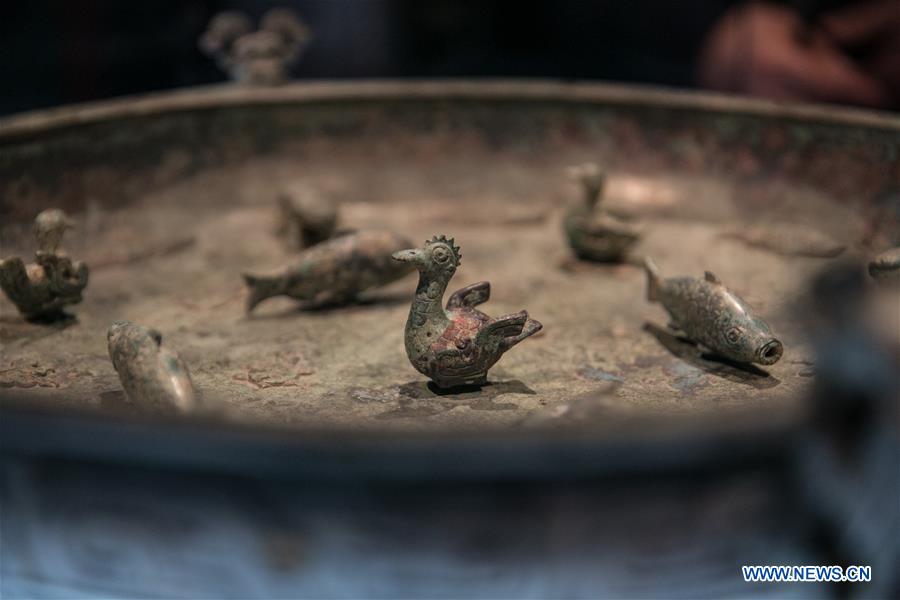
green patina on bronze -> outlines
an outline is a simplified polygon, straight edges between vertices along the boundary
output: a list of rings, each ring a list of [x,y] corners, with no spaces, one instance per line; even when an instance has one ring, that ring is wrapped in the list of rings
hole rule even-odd
[[[749,306],[739,297],[731,291],[712,273],[707,271],[703,279],[688,277],[661,279],[656,265],[647,257],[644,263],[647,275],[647,299],[652,302],[660,302],[672,318],[672,327],[681,331],[691,340],[702,345],[720,356],[736,362],[772,365],[782,357],[783,344],[774,337],[768,324],[753,313]]]
[[[460,262],[461,255],[452,238],[436,235],[421,248],[404,250],[392,255],[397,261],[414,264],[419,271],[420,276],[405,329],[405,348],[412,365],[442,388],[470,385],[484,385],[487,381],[487,372],[508,349],[541,330],[541,323],[528,317],[528,311],[492,318],[474,308],[490,298],[490,283],[482,281],[453,292],[444,309],[442,302],[445,291]]]
[[[345,234],[318,244],[303,251],[295,264],[270,275],[243,275],[250,292],[247,301],[247,312],[252,311],[262,300],[281,295],[320,305],[344,304],[355,300],[362,291],[388,284],[411,272],[411,266],[396,263],[391,258],[392,253],[411,244],[407,239],[392,232],[380,230],[365,230]]]
[[[569,176],[579,183],[582,189],[582,201],[570,208],[563,221],[564,232],[570,246],[578,258],[599,262],[617,262],[622,260],[629,249],[640,237],[639,229],[605,212],[597,209],[605,186],[605,175],[595,163],[587,163],[569,168]]]
[[[35,255],[35,263],[26,266],[23,260],[16,256],[0,260],[0,287],[27,320],[57,320],[65,317],[64,306],[82,302],[82,293],[88,282],[88,266],[80,261],[72,261],[60,248],[62,237],[72,224],[63,211],[56,209],[47,209],[36,216],[34,224],[34,232],[38,245]]]
[[[156,412],[192,412],[198,408],[198,400],[189,371],[177,353],[161,345],[162,337],[158,331],[127,321],[117,321],[111,324],[107,332],[107,339],[109,355],[127,397],[134,405],[142,410]]]

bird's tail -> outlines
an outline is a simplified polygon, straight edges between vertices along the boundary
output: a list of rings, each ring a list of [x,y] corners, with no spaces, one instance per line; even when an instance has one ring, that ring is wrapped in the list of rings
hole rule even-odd
[[[538,321],[528,317],[526,312],[526,321],[522,327],[521,332],[516,335],[504,338],[502,345],[507,349],[509,349],[525,339],[537,333],[543,328],[543,325]]]
[[[20,307],[29,305],[33,302],[32,293],[33,288],[29,279],[26,266],[20,257],[11,257],[4,259],[0,259],[0,287],[15,304]]]
[[[246,306],[247,313],[251,312],[260,302],[277,295],[281,294],[281,277],[276,277],[258,276],[247,274],[243,274],[244,281],[248,288],[249,293],[247,297]]]
[[[644,267],[647,279],[646,297],[648,301],[653,302],[658,301],[660,297],[660,293],[661,281],[658,267],[649,256],[644,256]]]

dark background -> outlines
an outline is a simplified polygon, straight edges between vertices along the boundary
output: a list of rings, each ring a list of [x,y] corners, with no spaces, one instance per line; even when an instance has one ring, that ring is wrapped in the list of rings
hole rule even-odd
[[[213,15],[224,9],[240,9],[256,19],[274,5],[295,7],[316,35],[294,72],[295,78],[436,77],[539,77],[569,79],[595,79],[695,87],[698,54],[709,32],[728,10],[743,4],[732,0],[600,0],[514,1],[404,0],[266,0],[42,1],[9,0],[0,4],[0,75],[5,84],[0,100],[0,114],[101,98],[224,81],[226,76],[198,49],[196,41]],[[877,0],[796,0],[780,4],[806,23],[837,6]],[[743,88],[723,90],[766,96],[767,86]],[[762,32],[755,49],[766,50],[768,33]],[[811,97],[815,100],[840,101],[848,98]],[[795,72],[808,73],[808,65],[799,65]],[[727,65],[726,74],[737,71]]]
[[[0,110],[4,113],[125,94],[223,81],[226,77],[197,48],[196,41],[213,15],[223,9],[241,9],[256,19],[271,6],[294,6],[316,35],[295,72],[297,78],[517,76],[602,79],[684,85],[692,84],[692,61],[703,32],[732,3],[726,0],[681,3],[662,0],[638,2],[547,2],[530,0],[515,2],[479,2],[395,0],[309,0],[274,2],[191,0],[158,0],[151,2],[100,0],[89,2],[3,2],[0,11],[0,35],[7,88],[0,101]]]

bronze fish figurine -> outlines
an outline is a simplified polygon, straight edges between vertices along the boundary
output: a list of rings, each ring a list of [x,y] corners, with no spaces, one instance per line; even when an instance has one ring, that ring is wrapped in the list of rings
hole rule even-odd
[[[563,220],[563,230],[570,246],[579,259],[600,262],[616,262],[622,260],[627,251],[640,237],[640,229],[598,209],[605,184],[605,175],[594,162],[569,168],[569,175],[582,186],[582,197],[581,202],[570,208]]]
[[[442,302],[445,291],[460,262],[461,255],[453,240],[442,236],[435,236],[421,248],[404,250],[394,254],[394,259],[403,263],[415,265],[420,275],[405,330],[405,346],[408,358],[416,370],[432,379],[438,387],[445,388],[467,385],[484,385],[487,381],[487,372],[507,350],[542,329],[541,323],[530,318],[526,311],[494,318],[475,309],[490,298],[490,283],[485,281],[470,285],[454,292],[444,308]]]
[[[390,283],[413,271],[412,266],[398,263],[390,258],[393,252],[410,245],[407,239],[388,231],[376,230],[362,230],[336,237],[316,245],[301,252],[297,261],[291,266],[269,275],[256,275],[244,274],[245,282],[249,289],[246,311],[251,312],[262,300],[281,295],[319,305],[348,303],[354,300],[364,291]]]
[[[780,359],[783,353],[783,344],[774,337],[768,324],[754,314],[748,305],[728,288],[712,273],[707,271],[703,279],[688,277],[662,279],[656,266],[649,258],[645,258],[645,267],[647,278],[647,301],[660,302],[672,318],[672,325],[684,333],[688,338],[727,359],[741,363],[758,363],[764,365],[772,365]]]
[[[128,399],[138,407],[156,412],[191,412],[198,408],[198,400],[188,368],[175,352],[162,346],[162,336],[158,331],[127,321],[116,321],[109,328],[107,334],[109,355]]]
[[[82,293],[88,282],[88,267],[83,262],[71,260],[60,248],[62,238],[65,231],[72,227],[72,223],[60,209],[49,209],[40,213],[35,219],[34,232],[39,248],[35,254],[35,263],[26,265],[20,257],[10,257],[0,261],[0,287],[27,320],[53,320],[65,317],[64,307],[82,302]]]
[[[882,252],[871,260],[868,265],[868,271],[870,276],[877,281],[884,283],[900,283],[900,247]]]

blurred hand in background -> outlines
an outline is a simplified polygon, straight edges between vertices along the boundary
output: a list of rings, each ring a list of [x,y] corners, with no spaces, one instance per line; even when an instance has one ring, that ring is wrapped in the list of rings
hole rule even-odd
[[[716,90],[747,94],[781,100],[799,100],[844,103],[884,108],[895,106],[900,102],[900,0],[874,0],[847,5],[808,22],[798,11],[786,6],[754,2],[733,7],[712,27],[700,52],[698,64],[698,77],[700,85]]]
[[[900,108],[900,0],[788,0],[766,3],[743,0],[631,0],[537,0],[460,2],[453,0],[185,0],[63,2],[58,0],[10,0],[0,3],[0,56],[0,79],[11,82],[0,96],[0,114],[113,96],[221,82],[228,78],[196,45],[213,16],[222,10],[241,10],[255,23],[267,9],[283,5],[298,11],[315,36],[291,74],[296,79],[490,77],[513,77],[632,82],[678,87],[699,87],[776,99]]]

